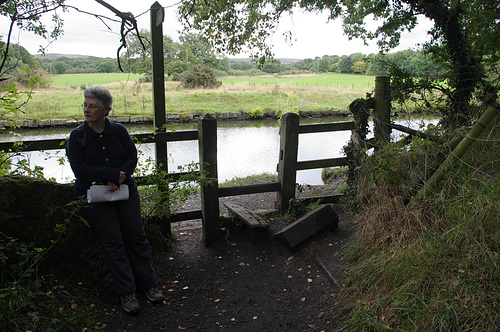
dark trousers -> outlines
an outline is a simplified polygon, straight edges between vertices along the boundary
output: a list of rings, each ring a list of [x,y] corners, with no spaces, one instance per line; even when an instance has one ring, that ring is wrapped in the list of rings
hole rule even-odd
[[[85,210],[89,222],[95,230],[104,251],[107,263],[112,275],[117,294],[124,294],[141,289],[148,289],[157,285],[157,279],[152,264],[150,245],[144,231],[140,208],[140,200],[138,191],[130,192],[130,199],[125,201],[96,203],[89,204]]]

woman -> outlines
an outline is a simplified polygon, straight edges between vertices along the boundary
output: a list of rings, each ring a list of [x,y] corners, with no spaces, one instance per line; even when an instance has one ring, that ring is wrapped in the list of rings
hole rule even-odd
[[[157,287],[157,279],[152,264],[150,246],[143,228],[138,190],[132,175],[137,164],[137,150],[126,128],[118,123],[113,124],[107,117],[112,107],[112,95],[106,87],[94,86],[85,90],[83,108],[85,119],[83,125],[71,132],[68,143],[67,152],[71,167],[75,175],[74,191],[77,196],[86,195],[87,191],[93,183],[105,184],[111,192],[118,190],[123,183],[129,186],[129,200],[109,202],[90,203],[83,209],[86,218],[94,229],[101,242],[112,277],[123,308],[126,313],[137,313],[140,309],[136,294],[136,289],[144,290],[147,297],[153,303],[163,302],[163,294]]]

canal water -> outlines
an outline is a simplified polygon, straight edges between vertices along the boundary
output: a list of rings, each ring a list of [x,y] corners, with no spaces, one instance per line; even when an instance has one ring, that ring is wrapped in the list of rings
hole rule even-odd
[[[234,178],[240,178],[252,175],[269,174],[277,175],[277,166],[279,154],[279,122],[275,120],[258,120],[254,121],[219,121],[217,131],[218,147],[218,179],[220,184]],[[342,147],[349,141],[350,131],[335,132],[304,134],[299,135],[299,142],[298,161],[343,157]],[[63,150],[52,150],[50,151],[37,151],[23,153],[20,157],[28,160],[32,168],[36,165],[43,168],[44,175],[48,178],[53,178],[60,183],[72,182],[74,177]],[[181,142],[169,142],[167,147],[169,172],[178,172],[180,167],[198,162],[198,141],[183,141]],[[69,136],[70,128],[53,128],[49,129],[34,129],[18,131],[15,140],[36,140],[62,138]],[[318,185],[323,184],[321,177],[321,169],[298,171],[297,176],[297,183],[302,184]],[[147,159],[154,159],[154,144],[139,144],[138,148],[139,154],[139,166],[147,164]],[[346,116],[337,118],[301,119],[300,124],[351,121]],[[134,125],[126,125],[131,133],[152,132],[154,126]],[[173,130],[197,130],[197,123],[171,125]],[[407,122],[399,120],[399,124],[418,128],[422,120]],[[0,141],[13,140],[13,135],[0,134]]]

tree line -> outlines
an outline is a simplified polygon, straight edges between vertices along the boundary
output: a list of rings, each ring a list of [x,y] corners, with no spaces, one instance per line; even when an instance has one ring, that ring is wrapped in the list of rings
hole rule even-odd
[[[175,42],[168,36],[164,37],[164,54],[165,75],[171,79],[178,80],[182,74],[198,66],[204,66],[214,71],[217,76],[232,75],[243,76],[251,76],[265,73],[273,74],[320,73],[338,73],[380,75],[389,75],[392,67],[399,67],[418,77],[429,76],[437,77],[443,75],[443,66],[433,60],[432,56],[420,50],[408,50],[385,54],[381,53],[366,55],[360,52],[347,55],[326,55],[299,60],[285,60],[275,59],[262,64],[254,59],[231,59],[225,56],[219,56],[207,41],[199,35],[191,33],[181,37],[179,42]],[[119,71],[117,59],[75,55],[32,55],[24,47],[12,43],[9,59],[12,68],[16,67],[22,69],[25,65],[36,72],[42,78],[48,75],[63,74],[94,73],[113,73]],[[142,49],[135,36],[130,39],[128,50],[122,56],[121,60],[126,70],[135,73],[150,75],[151,67],[150,48]],[[24,83],[23,74],[12,72],[16,82]],[[142,35],[146,35],[149,31],[142,31]]]

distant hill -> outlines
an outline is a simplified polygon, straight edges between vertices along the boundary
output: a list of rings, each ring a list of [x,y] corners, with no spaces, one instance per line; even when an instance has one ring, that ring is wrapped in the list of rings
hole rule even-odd
[[[35,58],[39,58],[54,59],[61,57],[74,58],[83,58],[90,57],[87,55],[70,54],[52,53],[47,53],[45,54],[38,54],[34,55]],[[279,60],[282,64],[286,64],[295,63],[303,60],[304,59],[282,58],[277,58],[274,60]],[[230,63],[231,62],[249,62],[256,61],[248,57],[246,58],[229,58]]]
[[[69,54],[51,53],[47,53],[45,54],[35,54],[34,57],[36,58],[40,58],[53,59],[61,57],[74,58],[82,58],[91,57],[87,55]]]
[[[275,60],[279,60],[282,64],[287,64],[294,63],[304,60],[302,59],[284,58],[275,58]],[[253,62],[256,60],[249,58],[229,58],[230,63],[241,62]]]

